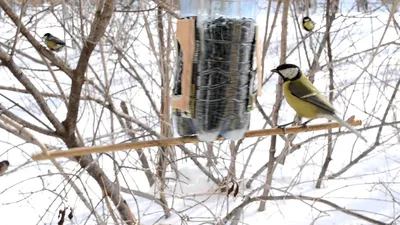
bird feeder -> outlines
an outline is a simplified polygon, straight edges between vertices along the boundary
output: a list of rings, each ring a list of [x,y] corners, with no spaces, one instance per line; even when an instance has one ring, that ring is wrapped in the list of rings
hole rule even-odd
[[[250,113],[254,106],[256,96],[261,94],[261,83],[262,85],[260,46],[258,36],[256,19],[257,0],[181,0],[181,18],[177,23],[176,37],[178,46],[177,67],[171,102],[175,132],[182,136],[189,136],[196,135],[200,141],[214,141],[220,136],[230,140],[242,139],[250,124]]]

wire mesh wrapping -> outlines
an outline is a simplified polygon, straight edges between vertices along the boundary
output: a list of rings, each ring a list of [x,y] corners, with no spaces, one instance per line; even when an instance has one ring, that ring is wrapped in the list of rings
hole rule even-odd
[[[233,19],[220,17],[216,19],[202,22],[197,21],[196,32],[196,45],[195,56],[193,62],[193,67],[190,112],[186,113],[176,109],[174,111],[174,118],[177,129],[179,135],[184,136],[196,134],[201,141],[213,141],[220,135],[227,139],[234,140],[242,138],[249,125],[250,120],[251,100],[254,91],[254,78],[255,74],[253,66],[255,55],[255,42],[256,24],[254,20],[246,18],[238,19]],[[179,75],[182,71],[178,71],[176,84],[174,90],[174,94],[179,94],[180,88],[180,79]]]

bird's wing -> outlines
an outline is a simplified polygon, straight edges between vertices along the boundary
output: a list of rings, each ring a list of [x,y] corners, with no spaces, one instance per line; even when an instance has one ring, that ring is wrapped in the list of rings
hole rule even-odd
[[[65,45],[65,42],[56,37],[52,36],[51,36],[46,40],[54,42],[61,45]]]
[[[335,112],[334,108],[328,100],[318,92],[318,91],[308,79],[302,81],[310,84],[306,85],[299,81],[294,81],[290,82],[289,87],[290,92],[296,97],[302,100],[312,104],[318,107],[324,111],[328,114],[334,114]]]

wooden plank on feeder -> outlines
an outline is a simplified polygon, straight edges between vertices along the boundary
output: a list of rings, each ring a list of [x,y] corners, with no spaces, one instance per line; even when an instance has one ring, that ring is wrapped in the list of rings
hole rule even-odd
[[[190,91],[192,79],[192,63],[195,51],[195,20],[191,18],[192,19],[182,19],[177,21],[176,37],[181,47],[182,54],[183,66],[181,77],[181,91],[182,89],[181,95],[177,96],[171,96],[170,105],[171,103],[172,108],[176,108],[185,111],[189,111],[190,95]]]
[[[32,159],[36,161],[41,160],[51,159],[63,157],[70,157],[86,155],[93,153],[99,153],[133,149],[148,148],[152,147],[181,145],[189,143],[197,143],[200,141],[194,136],[189,137],[184,137],[155,140],[144,141],[131,143],[132,142],[103,146],[83,147],[68,149],[70,150],[59,150],[49,151],[48,154],[44,153],[33,155]],[[244,138],[285,134],[293,134],[303,132],[307,132],[337,128],[342,126],[338,123],[332,122],[330,123],[319,124],[313,125],[309,125],[305,127],[301,126],[289,127],[285,129],[279,128],[274,128],[268,129],[247,131],[244,136]],[[355,120],[354,115],[347,120],[350,125],[354,126],[358,126],[363,123],[359,120]],[[217,140],[221,141],[226,139],[219,137]]]

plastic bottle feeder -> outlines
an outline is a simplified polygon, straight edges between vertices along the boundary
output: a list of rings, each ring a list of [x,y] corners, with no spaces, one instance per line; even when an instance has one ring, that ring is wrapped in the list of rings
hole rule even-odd
[[[260,95],[262,81],[261,70],[261,59],[260,52],[261,48],[257,33],[257,25],[255,19],[258,0],[181,0],[181,18],[177,23],[176,37],[178,42],[178,63],[173,91],[171,98],[171,106],[173,110],[173,123],[175,130],[180,136],[189,136],[196,135],[200,141],[212,142],[220,136],[230,140],[236,140],[241,139],[248,128],[250,123],[250,113],[254,106],[256,96]]]

